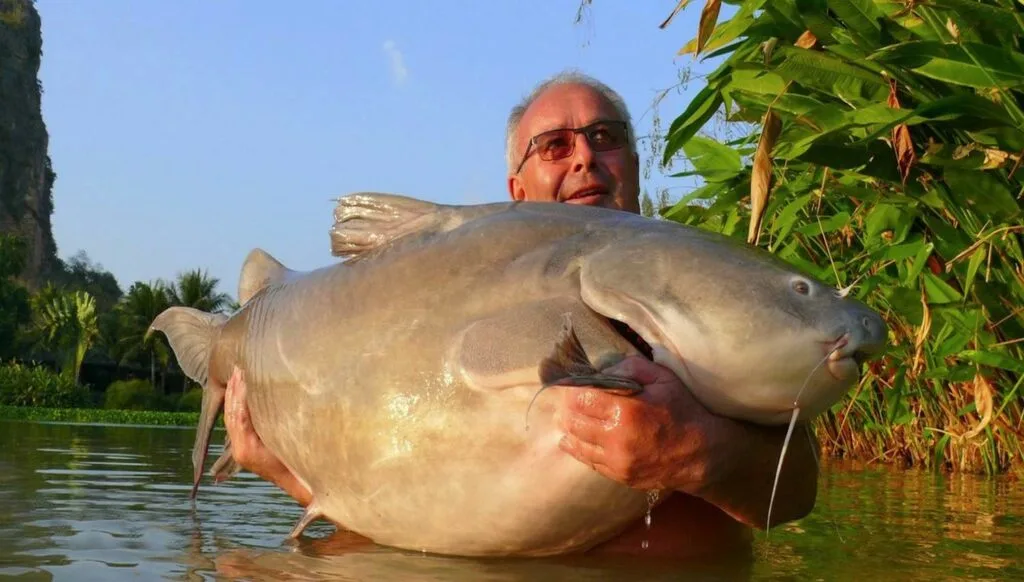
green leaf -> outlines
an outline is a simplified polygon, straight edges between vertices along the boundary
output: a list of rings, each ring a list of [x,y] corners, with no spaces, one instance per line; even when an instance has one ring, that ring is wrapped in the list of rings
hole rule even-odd
[[[972,253],[965,278],[963,282],[964,294],[968,295],[978,271],[987,254],[985,246],[981,246]]]
[[[775,73],[761,69],[737,68],[732,74],[728,83],[722,90],[741,90],[751,94],[766,95],[773,97],[783,94],[786,88],[786,80]]]
[[[841,212],[821,220],[807,221],[809,222],[796,230],[802,234],[810,236],[825,234],[839,230],[850,224],[851,218],[849,212]]]
[[[871,55],[870,59],[893,66],[907,67],[925,76],[941,81],[978,88],[1004,87],[1011,88],[1024,84],[1024,55],[1013,51],[1008,47],[997,47],[976,43],[949,44],[936,41],[911,41],[886,47]]]
[[[790,46],[776,47],[776,57],[778,64],[772,69],[785,79],[830,94],[834,92],[836,86],[851,80],[859,80],[867,83],[884,85],[881,77],[829,54]]]
[[[666,165],[676,153],[689,142],[715,113],[723,103],[722,97],[716,86],[708,85],[697,94],[683,113],[673,121],[669,129],[662,162]]]
[[[704,51],[718,49],[746,33],[747,29],[754,23],[753,13],[761,8],[766,0],[753,0],[743,2],[740,8],[732,18],[717,25],[704,46]],[[692,53],[696,47],[696,37],[687,43],[678,53],[682,54]]]
[[[884,261],[892,261],[896,262],[911,258],[916,256],[920,253],[928,246],[924,240],[919,238],[915,242],[886,246],[877,253],[877,259]]]
[[[982,350],[965,350],[959,353],[960,357],[978,364],[1002,369],[1021,374],[1024,374],[1024,361],[1012,358],[1000,353]]]
[[[957,200],[965,206],[999,221],[1008,220],[1021,215],[1021,209],[1016,200],[1008,182],[1002,177],[991,171],[973,171],[954,168],[947,168],[944,172],[944,178],[951,191],[956,194]]]
[[[971,25],[979,25],[997,28],[1009,33],[1017,35],[1021,33],[1020,26],[1015,18],[1014,12],[1000,7],[976,0],[931,0],[931,6],[938,9],[947,9],[953,12],[951,16],[963,29],[965,23]]]
[[[786,205],[775,217],[772,223],[771,230],[777,233],[773,245],[776,246],[784,241],[791,231],[795,223],[799,211],[803,209],[810,200],[812,196],[810,193],[797,197]]]
[[[904,279],[905,284],[912,284],[916,281],[927,264],[927,260],[931,255],[936,247],[929,241],[918,253],[915,257]]]
[[[861,43],[867,45],[867,48],[875,48],[881,43],[881,27],[878,21],[885,16],[877,8],[872,0],[828,0],[828,7],[861,39]]]
[[[929,304],[942,304],[960,301],[962,297],[958,291],[941,279],[930,272],[922,272],[922,280]]]
[[[785,113],[795,116],[805,115],[811,110],[823,104],[813,98],[797,94],[787,93],[778,98],[767,94],[757,95],[741,92],[734,92],[730,95],[742,108],[750,112],[747,116],[751,122],[759,122],[769,106],[778,113]]]
[[[743,170],[743,163],[739,153],[735,149],[709,138],[701,136],[694,136],[683,148],[685,155],[704,179],[710,182],[721,182],[733,178]]]
[[[835,42],[832,36],[832,31],[835,27],[835,23],[828,15],[828,6],[826,0],[796,0],[796,6],[804,24],[823,44],[832,44]]]
[[[913,223],[914,214],[905,209],[891,204],[879,203],[870,210],[865,219],[865,235],[868,240],[881,239],[882,233],[888,231],[892,232],[892,239],[886,244],[899,244],[905,239]]]

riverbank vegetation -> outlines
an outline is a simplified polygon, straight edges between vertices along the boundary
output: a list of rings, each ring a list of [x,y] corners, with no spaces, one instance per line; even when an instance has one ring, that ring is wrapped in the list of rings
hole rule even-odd
[[[859,387],[815,424],[825,452],[833,456],[959,471],[1024,473],[1024,251],[1024,46],[1024,6],[1014,0],[931,0],[924,2],[869,0],[750,0],[728,2],[729,18],[718,0],[690,3],[682,0],[676,10],[700,10],[698,30],[683,31],[680,53],[718,60],[717,69],[698,82],[701,89],[656,145],[664,165],[683,164],[673,177],[700,177],[700,186],[660,214],[668,219],[731,235],[763,248],[860,298],[884,315],[891,329],[891,348],[880,361],[871,365]],[[734,137],[720,137],[723,122]],[[660,27],[672,31],[671,15]]]
[[[218,291],[218,281],[198,270],[182,273],[173,281],[136,282],[124,294],[113,276],[79,255],[67,262],[61,277],[55,277],[32,291],[19,279],[26,257],[24,241],[12,235],[1,235],[0,240],[0,405],[3,418],[90,419],[120,419],[124,422],[167,424],[192,419],[188,414],[198,412],[201,402],[201,388],[183,375],[163,334],[145,335],[149,325],[159,312],[172,305],[183,305],[214,312],[230,311],[238,307],[229,295]],[[37,410],[14,411],[18,407]]]

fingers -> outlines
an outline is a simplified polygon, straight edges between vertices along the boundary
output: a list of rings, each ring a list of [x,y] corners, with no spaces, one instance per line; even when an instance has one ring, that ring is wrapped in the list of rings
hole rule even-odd
[[[603,464],[604,458],[604,450],[599,446],[582,440],[576,437],[572,434],[567,434],[559,441],[559,447],[564,451],[586,465],[594,466],[597,464]]]
[[[615,427],[615,424],[607,420],[581,414],[568,414],[561,417],[561,424],[564,431],[573,437],[587,443],[597,443],[606,438],[606,434]]]

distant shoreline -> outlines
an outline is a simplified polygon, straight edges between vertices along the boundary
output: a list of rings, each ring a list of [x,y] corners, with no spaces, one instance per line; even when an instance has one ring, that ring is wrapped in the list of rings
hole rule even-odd
[[[101,424],[144,425],[194,428],[198,425],[199,414],[194,412],[141,411],[82,408],[46,408],[26,406],[0,406],[0,420],[17,420]],[[216,426],[223,427],[222,422],[219,418]]]

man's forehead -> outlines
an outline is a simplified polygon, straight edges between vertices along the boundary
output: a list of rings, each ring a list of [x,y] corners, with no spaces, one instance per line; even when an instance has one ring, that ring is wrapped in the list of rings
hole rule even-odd
[[[521,138],[528,139],[536,134],[555,129],[570,127],[581,127],[600,120],[619,120],[620,116],[608,99],[592,88],[584,85],[561,85],[549,89],[537,97],[526,111],[521,121]]]

